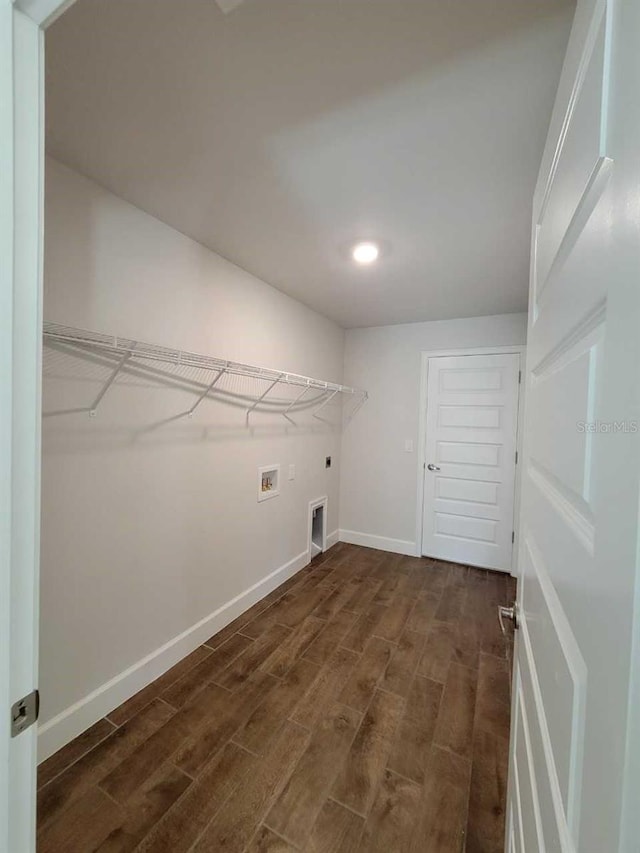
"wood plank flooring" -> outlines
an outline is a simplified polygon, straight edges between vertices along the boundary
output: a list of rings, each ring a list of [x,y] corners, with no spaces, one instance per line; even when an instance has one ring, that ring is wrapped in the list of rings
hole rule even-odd
[[[516,583],[509,577],[455,564],[390,554],[340,543],[40,766],[38,776],[38,850],[45,853],[224,851],[242,853],[503,853],[510,703],[511,638],[502,638],[496,606],[513,601]]]

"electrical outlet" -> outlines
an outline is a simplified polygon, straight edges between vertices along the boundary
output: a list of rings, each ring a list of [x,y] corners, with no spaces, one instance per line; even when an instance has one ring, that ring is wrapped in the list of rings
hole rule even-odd
[[[409,439],[406,439],[404,444],[404,448],[405,452],[410,453],[414,452],[414,444],[413,440]]]
[[[288,479],[291,481],[295,479],[296,470],[295,469],[295,464],[291,463],[288,468]]]
[[[332,464],[332,460],[331,456],[327,456],[325,460],[325,468],[329,469],[329,467],[330,469]]]

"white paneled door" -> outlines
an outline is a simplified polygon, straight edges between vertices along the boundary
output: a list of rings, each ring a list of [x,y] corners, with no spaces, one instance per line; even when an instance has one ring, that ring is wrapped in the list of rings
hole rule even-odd
[[[529,311],[518,596],[519,620],[515,654],[507,842],[508,853],[632,853],[640,850],[640,686],[638,560],[640,361],[640,7],[638,0],[579,0],[533,205],[532,273]]]
[[[428,362],[423,535],[422,550],[423,555],[487,568],[510,571],[512,563],[514,497],[520,357],[518,353],[429,358]]]

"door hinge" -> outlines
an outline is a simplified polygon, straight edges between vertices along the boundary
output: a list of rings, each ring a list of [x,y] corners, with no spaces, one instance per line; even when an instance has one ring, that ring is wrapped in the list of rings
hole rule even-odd
[[[519,370],[518,377],[518,384],[521,384],[522,372],[523,371]]]
[[[27,729],[37,721],[39,714],[39,691],[36,689],[21,699],[14,703],[11,709],[11,737],[15,737]]]
[[[515,541],[515,531],[512,531],[512,545]]]
[[[518,451],[516,451],[515,454],[515,463],[517,466],[518,462]]]

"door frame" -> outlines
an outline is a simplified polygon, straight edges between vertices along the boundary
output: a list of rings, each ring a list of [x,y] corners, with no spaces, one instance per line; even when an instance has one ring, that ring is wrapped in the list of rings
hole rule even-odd
[[[430,359],[445,357],[460,357],[480,355],[495,355],[516,354],[520,356],[520,373],[525,376],[526,345],[515,345],[513,346],[479,347],[421,351],[421,366],[419,400],[418,453],[417,464],[416,538],[416,556],[423,556],[422,551],[424,516],[424,469],[426,462],[426,442],[427,438],[426,421],[428,390],[428,368]],[[520,465],[516,465],[514,485],[514,508],[513,529],[515,534],[512,550],[511,575],[517,577],[518,571],[517,561],[519,537],[520,505]],[[522,449],[524,414],[524,384],[520,383],[518,395],[516,447],[519,461],[522,460]]]
[[[40,471],[40,417],[44,211],[44,30],[74,0],[0,0],[0,241],[3,263],[0,278],[0,347],[3,361],[0,373],[0,697],[6,726],[0,738],[0,850],[35,850],[37,724],[10,738],[7,718],[12,704],[37,688],[39,591]]]

